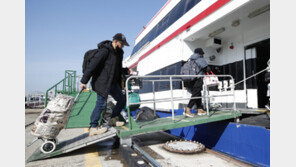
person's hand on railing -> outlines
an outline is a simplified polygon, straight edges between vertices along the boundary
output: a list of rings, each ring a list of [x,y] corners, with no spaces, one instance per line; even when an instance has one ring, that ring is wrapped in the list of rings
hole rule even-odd
[[[87,85],[82,83],[81,82],[80,88],[82,89],[86,89],[87,87]]]

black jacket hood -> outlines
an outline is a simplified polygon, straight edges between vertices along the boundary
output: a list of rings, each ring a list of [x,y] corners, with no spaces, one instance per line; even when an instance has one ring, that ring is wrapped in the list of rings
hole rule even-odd
[[[97,45],[98,49],[100,49],[104,47],[109,49],[113,49],[112,46],[112,41],[108,40],[106,40],[101,42]]]
[[[112,41],[108,40],[103,41],[101,42],[97,45],[98,49],[105,48],[106,48],[111,51],[112,50],[116,52],[116,50],[115,51],[112,45]],[[119,54],[123,54],[124,53],[122,49],[121,49],[117,50],[117,51]]]

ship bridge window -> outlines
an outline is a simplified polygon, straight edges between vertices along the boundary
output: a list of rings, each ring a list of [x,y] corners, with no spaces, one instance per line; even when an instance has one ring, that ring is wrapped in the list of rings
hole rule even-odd
[[[169,27],[186,13],[193,7],[201,1],[202,0],[181,0],[163,19],[148,33],[146,35],[142,40],[138,42],[136,46],[133,48],[132,55],[134,54],[142,48],[147,42],[151,42],[152,41]]]

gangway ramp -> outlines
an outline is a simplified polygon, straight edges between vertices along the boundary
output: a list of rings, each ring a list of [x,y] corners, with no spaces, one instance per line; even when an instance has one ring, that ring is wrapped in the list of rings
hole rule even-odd
[[[27,162],[48,158],[56,156],[73,151],[87,146],[113,137],[116,136],[116,128],[115,130],[112,126],[111,128],[109,128],[107,132],[103,134],[99,135],[89,136],[89,133],[85,133],[81,135],[69,140],[63,141],[57,144],[56,149],[56,150],[51,153],[50,153],[44,154],[46,153],[41,152],[39,146],[37,150],[28,158]]]
[[[97,94],[93,91],[92,90],[90,91],[83,91],[79,97],[77,103],[73,106],[68,122],[65,127],[65,129],[70,128],[82,128],[89,127],[90,119],[91,114],[95,106],[97,98]],[[75,97],[77,93],[75,93],[74,92],[73,97]]]
[[[131,76],[126,79],[125,86],[125,92],[134,91],[129,89],[129,83],[132,79],[136,79],[140,81],[145,82],[152,83],[152,92],[151,99],[145,99],[145,101],[136,102],[130,101],[128,92],[126,95],[126,102],[128,117],[128,123],[126,126],[117,128],[117,135],[121,138],[130,138],[130,136],[146,133],[173,129],[191,126],[201,124],[225,120],[230,119],[237,119],[242,115],[240,111],[238,111],[236,107],[235,94],[234,92],[235,88],[235,84],[230,84],[230,86],[225,85],[223,88],[223,94],[211,95],[209,88],[215,86],[215,87],[219,85],[218,77],[228,79],[230,83],[234,83],[234,78],[230,75],[165,75],[147,75],[143,76]],[[205,82],[207,78],[211,80],[211,83],[207,82],[203,83],[203,96],[185,97],[178,97],[174,96],[173,82],[184,82],[181,78],[185,78],[183,77],[203,78]],[[202,116],[195,115],[195,116],[191,118],[181,114],[175,115],[175,101],[193,100],[192,99],[204,99],[204,106],[206,109],[206,115]],[[131,112],[130,105],[144,105],[149,104],[153,105],[154,115],[154,120],[142,122],[136,122],[134,118],[131,116]],[[210,107],[210,102],[211,98],[216,97],[227,97],[230,96],[231,102],[229,103],[233,104],[233,108],[226,110],[218,111],[214,111]],[[156,118],[155,111],[156,113],[156,103],[161,103],[164,102],[171,102],[171,115],[168,117]],[[171,96],[169,97],[160,97],[156,98],[155,83],[160,82],[165,82],[169,83],[169,92],[166,94]],[[216,79],[211,79],[210,77],[214,77]]]
[[[235,111],[237,112],[223,111],[211,111],[209,116],[206,115],[202,116],[188,117],[183,116],[185,115],[181,115],[175,116],[175,121],[172,121],[171,117],[168,117],[158,118],[150,121],[134,122],[134,119],[131,119],[133,123],[132,122],[133,127],[131,129],[127,128],[130,124],[126,124],[125,126],[120,127],[116,127],[117,131],[117,135],[121,138],[127,138],[131,136],[140,134],[153,132],[162,131],[179,128],[190,126],[207,123],[225,120],[230,119],[234,119],[241,116],[241,112]]]

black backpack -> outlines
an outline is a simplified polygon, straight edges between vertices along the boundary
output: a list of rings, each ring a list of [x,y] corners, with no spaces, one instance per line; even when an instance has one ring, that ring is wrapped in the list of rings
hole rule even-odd
[[[82,67],[82,72],[84,73],[91,60],[98,51],[98,49],[94,49],[90,50],[85,53],[83,62]]]
[[[149,121],[155,119],[155,117],[158,118],[160,117],[155,113],[157,115],[154,115],[154,110],[150,109],[152,108],[146,107],[142,107],[138,112],[135,117],[136,117],[136,121]]]

